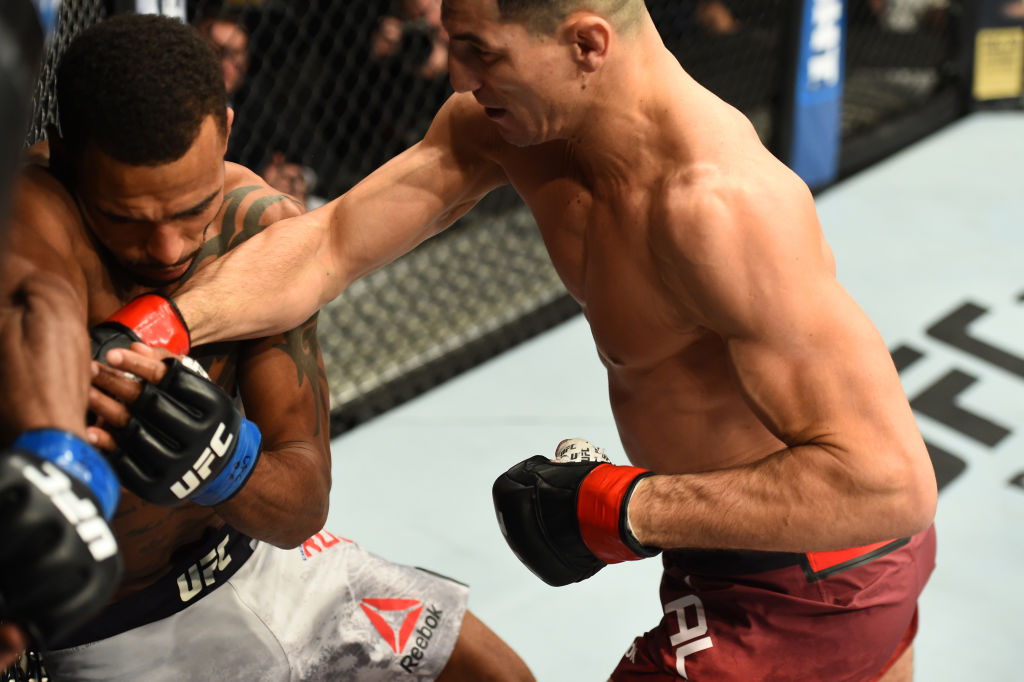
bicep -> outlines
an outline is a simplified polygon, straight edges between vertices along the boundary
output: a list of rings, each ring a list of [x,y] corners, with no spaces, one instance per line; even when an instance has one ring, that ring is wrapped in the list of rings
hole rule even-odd
[[[329,400],[325,371],[317,337],[316,316],[300,326],[286,333],[246,343],[239,364],[238,385],[247,418],[257,424],[263,437],[263,450],[297,449],[308,452],[313,465],[329,476],[330,462],[329,435]]]
[[[811,443],[834,446],[839,451],[859,450],[866,445],[888,448],[911,442],[918,432],[884,341],[865,313],[836,279],[831,253],[824,241],[810,196],[800,192],[781,196],[768,212],[742,194],[710,209],[710,214],[698,214],[696,218],[714,225],[714,234],[699,244],[697,257],[681,242],[680,257],[689,260],[681,270],[687,304],[699,321],[723,337],[736,381],[750,407],[773,433],[789,446]]]
[[[843,451],[868,447],[885,451],[917,432],[896,372],[882,338],[863,311],[833,278],[821,277],[811,296],[790,295],[782,287],[764,296],[768,300],[763,311],[753,309],[731,321],[731,331],[725,335],[726,345],[739,387],[753,410],[782,441],[791,446],[812,443],[831,446]]]

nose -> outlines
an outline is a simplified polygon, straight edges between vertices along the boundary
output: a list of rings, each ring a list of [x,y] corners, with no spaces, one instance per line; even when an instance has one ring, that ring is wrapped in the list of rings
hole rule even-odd
[[[147,254],[152,261],[168,266],[174,265],[186,255],[186,242],[179,230],[167,224],[158,224],[153,230],[147,242],[146,248]]]
[[[469,92],[473,92],[481,87],[481,83],[477,74],[468,66],[449,51],[449,74],[451,83],[453,90],[460,93]]]

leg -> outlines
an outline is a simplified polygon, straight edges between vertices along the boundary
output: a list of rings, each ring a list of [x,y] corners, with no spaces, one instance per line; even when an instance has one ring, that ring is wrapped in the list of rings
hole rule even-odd
[[[436,682],[533,682],[535,678],[521,659],[506,643],[470,612],[466,611],[454,649]]]
[[[913,648],[911,644],[877,682],[911,682],[913,678]]]

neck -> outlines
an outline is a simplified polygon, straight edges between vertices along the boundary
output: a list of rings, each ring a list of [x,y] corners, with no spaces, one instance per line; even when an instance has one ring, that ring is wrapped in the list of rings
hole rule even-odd
[[[620,177],[636,182],[638,169],[656,170],[656,160],[671,154],[671,149],[679,144],[672,121],[678,118],[682,97],[690,80],[682,70],[674,56],[666,49],[653,25],[648,22],[636,36],[619,43],[615,59],[609,59],[592,83],[590,97],[579,118],[579,123],[568,137],[568,144],[574,157],[582,167],[594,169],[601,177]]]

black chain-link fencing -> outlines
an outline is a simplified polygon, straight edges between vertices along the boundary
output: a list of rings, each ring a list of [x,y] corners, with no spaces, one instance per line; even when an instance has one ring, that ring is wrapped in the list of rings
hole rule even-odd
[[[842,177],[855,172],[925,136],[962,115],[967,108],[969,90],[970,32],[973,19],[968,0],[850,0],[848,4],[849,18],[845,85],[843,94],[842,143],[840,170]]]
[[[46,137],[46,126],[57,124],[56,97],[55,88],[57,63],[75,35],[82,30],[98,22],[108,15],[108,8],[105,0],[69,0],[61,5],[57,29],[49,44],[41,67],[39,80],[33,100],[33,112],[27,140],[30,145]]]

